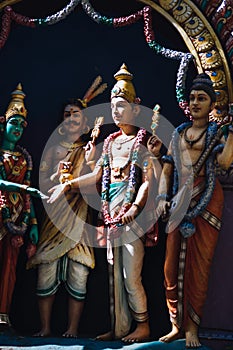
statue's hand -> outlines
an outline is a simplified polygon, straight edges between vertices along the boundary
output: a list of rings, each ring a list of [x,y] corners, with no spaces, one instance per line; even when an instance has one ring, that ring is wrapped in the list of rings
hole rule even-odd
[[[66,193],[67,191],[70,187],[69,184],[67,187],[67,184],[69,183],[65,182],[64,183],[57,185],[53,187],[47,192],[51,194],[51,195],[47,202],[47,203],[51,203],[50,204],[54,202],[59,198],[60,198],[62,194]]]
[[[149,152],[151,153],[156,157],[160,155],[160,150],[162,146],[162,142],[161,140],[158,136],[154,135],[150,137],[147,143],[147,147]]]
[[[32,225],[31,228],[29,235],[29,237],[30,239],[33,244],[37,244],[38,240],[39,233],[38,232],[38,226],[36,225]]]
[[[161,215],[162,222],[163,221],[167,221],[168,219],[169,209],[171,205],[171,203],[165,200],[160,200],[157,207],[157,212],[159,213],[159,217]]]
[[[32,196],[36,198],[46,199],[50,198],[48,196],[44,194],[40,191],[38,189],[31,187],[27,187],[26,192],[30,194]]]
[[[122,224],[128,224],[134,220],[136,216],[140,213],[140,211],[138,207],[139,206],[133,205],[132,205],[128,211],[123,215],[122,220]]]
[[[95,148],[94,142],[93,144],[90,140],[84,148],[85,152],[85,158],[86,162],[92,161],[94,159],[96,151],[96,146]]]

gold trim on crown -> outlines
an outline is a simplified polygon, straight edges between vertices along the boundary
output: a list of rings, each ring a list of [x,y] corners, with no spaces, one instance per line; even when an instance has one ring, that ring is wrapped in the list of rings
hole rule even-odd
[[[25,94],[22,90],[22,86],[20,82],[17,86],[16,90],[14,90],[11,94],[12,98],[10,103],[5,114],[6,118],[6,121],[10,118],[15,115],[19,115],[25,118],[26,120],[27,112],[27,111],[24,105],[24,99],[26,95]]]

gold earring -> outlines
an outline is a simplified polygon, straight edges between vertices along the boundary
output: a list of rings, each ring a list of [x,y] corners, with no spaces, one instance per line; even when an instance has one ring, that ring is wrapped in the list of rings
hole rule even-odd
[[[62,127],[59,127],[58,129],[58,133],[61,135],[65,135],[65,133]]]
[[[88,134],[90,130],[90,128],[87,124],[82,131],[84,134]]]

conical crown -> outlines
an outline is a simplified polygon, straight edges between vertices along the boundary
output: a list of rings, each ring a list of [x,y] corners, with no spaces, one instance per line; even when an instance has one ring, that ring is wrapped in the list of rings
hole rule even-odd
[[[10,103],[5,114],[6,118],[6,121],[10,118],[15,115],[19,115],[25,118],[26,120],[27,112],[27,111],[24,105],[24,99],[26,95],[25,94],[22,90],[22,86],[20,82],[17,86],[16,90],[14,90],[11,94],[12,98]]]
[[[133,76],[128,70],[126,65],[123,63],[120,69],[114,76],[114,77],[117,81],[117,82],[114,86],[111,91],[111,98],[116,97],[122,97],[128,101],[130,103],[139,103],[141,99],[137,98],[136,99],[136,94],[135,89],[132,82]]]

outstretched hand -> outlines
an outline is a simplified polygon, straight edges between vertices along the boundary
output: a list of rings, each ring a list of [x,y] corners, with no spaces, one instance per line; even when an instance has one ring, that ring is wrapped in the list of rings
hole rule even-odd
[[[37,189],[32,187],[27,187],[26,192],[30,194],[32,196],[36,198],[46,199],[50,198],[49,197]]]
[[[66,192],[66,188],[67,184],[65,183],[62,184],[60,184],[55,186],[48,190],[48,194],[49,192],[51,195],[47,202],[48,203],[52,204],[53,203],[59,198],[62,197],[60,196]]]

